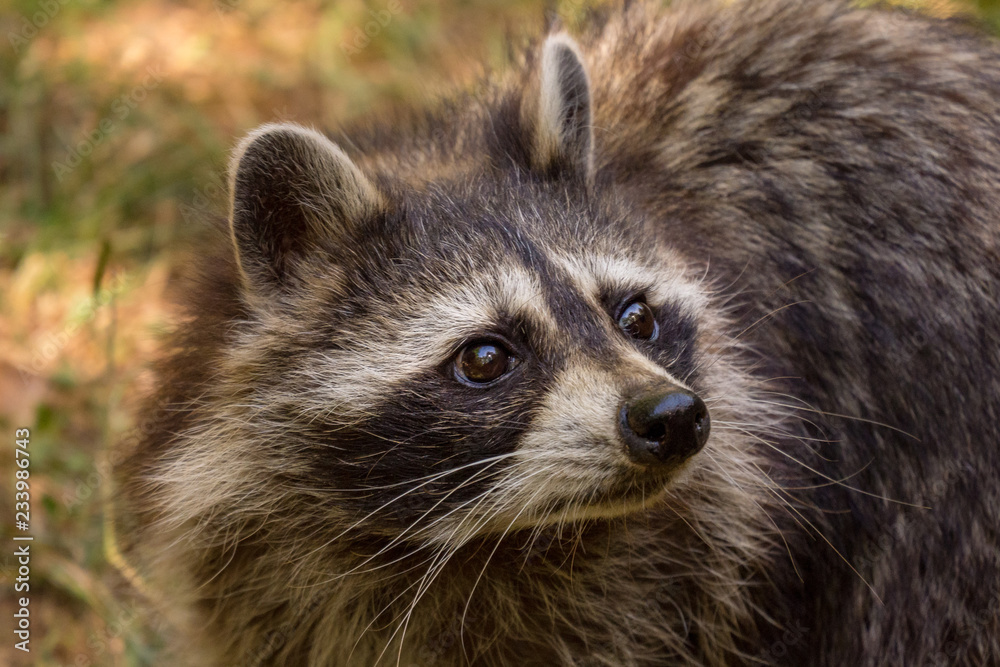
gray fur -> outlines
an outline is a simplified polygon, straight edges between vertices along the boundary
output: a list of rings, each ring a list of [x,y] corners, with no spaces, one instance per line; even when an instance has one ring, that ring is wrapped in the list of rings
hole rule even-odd
[[[428,113],[357,127],[333,141],[295,126],[270,126],[245,139],[233,161],[232,239],[188,298],[190,313],[158,368],[161,387],[146,409],[156,427],[116,469],[120,543],[175,628],[175,654],[193,664],[414,665],[1000,665],[1000,47],[963,24],[827,1],[745,0],[732,3],[633,4],[598,21],[578,42],[556,34],[505,75]],[[625,459],[614,428],[618,405],[631,391],[667,382],[697,390],[712,414],[712,435],[699,455],[655,481]],[[457,382],[449,362],[463,345],[485,335],[504,336],[521,362],[495,386],[473,389]],[[661,335],[649,344],[624,338],[615,323],[616,305],[640,293],[656,313]]]

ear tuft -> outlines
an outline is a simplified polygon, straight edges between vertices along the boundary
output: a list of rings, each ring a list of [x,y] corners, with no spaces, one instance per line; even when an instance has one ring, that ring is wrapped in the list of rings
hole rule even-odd
[[[231,230],[238,262],[247,290],[256,297],[272,298],[289,289],[299,280],[310,255],[335,248],[347,233],[383,208],[383,199],[374,186],[342,150],[321,133],[293,124],[267,124],[250,133],[235,149],[230,165]]]
[[[563,32],[548,36],[542,51],[534,156],[535,165],[545,171],[556,169],[574,171],[589,183],[593,177],[593,147],[592,108],[589,78],[576,42]]]

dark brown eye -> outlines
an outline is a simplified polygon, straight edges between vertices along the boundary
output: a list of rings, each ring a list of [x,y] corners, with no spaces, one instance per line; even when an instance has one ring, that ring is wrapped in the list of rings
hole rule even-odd
[[[515,358],[500,344],[488,342],[471,343],[461,350],[456,359],[456,369],[461,378],[476,384],[484,384],[494,381],[512,369],[516,362]]]
[[[641,301],[635,301],[628,305],[622,312],[617,323],[624,333],[633,338],[647,340],[654,338],[657,332],[657,325],[653,314],[648,305]]]

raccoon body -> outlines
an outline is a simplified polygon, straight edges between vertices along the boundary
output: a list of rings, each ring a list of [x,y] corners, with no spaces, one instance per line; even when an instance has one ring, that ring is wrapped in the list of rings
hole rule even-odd
[[[194,664],[411,665],[1000,665],[1000,49],[964,25],[830,2],[749,1],[658,8],[639,3],[601,18],[586,35],[552,34],[514,70],[439,107],[332,137],[290,124],[260,127],[239,145],[232,159],[231,245],[214,258],[159,369],[159,388],[145,411],[152,428],[116,467],[118,532],[124,552],[155,592],[176,629],[176,654]]]

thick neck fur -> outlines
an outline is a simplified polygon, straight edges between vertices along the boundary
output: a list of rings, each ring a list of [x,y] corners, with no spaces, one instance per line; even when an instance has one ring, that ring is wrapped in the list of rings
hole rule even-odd
[[[672,654],[676,665],[726,664],[757,631],[745,583],[759,575],[771,546],[761,540],[719,549],[721,526],[675,505],[677,512],[655,511],[641,518],[551,528],[506,536],[505,540],[477,539],[454,552],[389,548],[372,562],[365,556],[385,548],[387,540],[373,540],[340,553],[308,553],[311,544],[294,545],[287,536],[260,531],[244,543],[223,549],[203,567],[215,575],[205,590],[231,591],[205,631],[206,645],[188,655],[199,655],[194,664],[216,664],[240,656],[239,664],[367,665],[510,664],[573,664],[575,656],[586,653],[594,665],[642,665]],[[288,544],[287,550],[275,551],[273,544]],[[230,638],[234,643],[219,643],[219,637]]]

